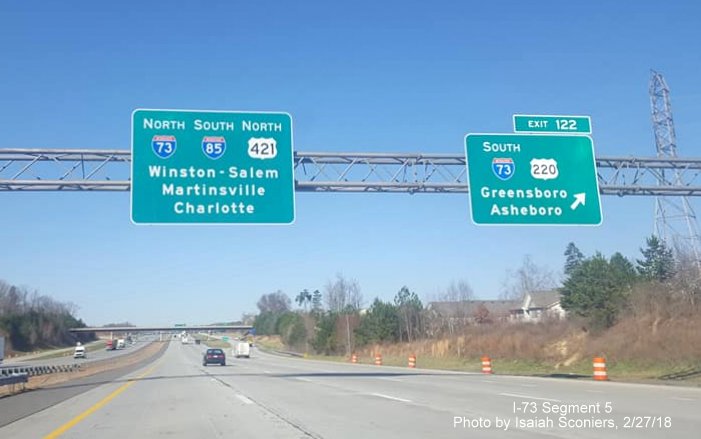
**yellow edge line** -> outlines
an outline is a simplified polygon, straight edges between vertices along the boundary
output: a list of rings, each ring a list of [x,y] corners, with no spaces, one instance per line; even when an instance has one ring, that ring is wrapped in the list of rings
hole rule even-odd
[[[140,375],[134,378],[130,378],[129,381],[118,388],[110,394],[80,414],[44,437],[43,439],[54,439],[59,437],[79,423],[92,414],[101,408],[121,393],[134,384],[140,379],[151,373],[160,364],[160,360],[157,363]]]

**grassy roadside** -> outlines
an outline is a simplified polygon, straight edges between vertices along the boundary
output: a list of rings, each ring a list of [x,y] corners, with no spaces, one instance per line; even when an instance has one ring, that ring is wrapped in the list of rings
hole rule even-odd
[[[222,341],[222,340],[211,337],[204,335],[195,334],[194,336],[195,340],[200,340],[201,344],[202,344],[210,348],[214,348],[227,349],[232,348],[229,342]]]
[[[610,381],[674,385],[701,387],[701,376],[696,376],[681,380],[665,379],[659,377],[699,367],[693,364],[676,364],[662,365],[619,361],[606,364]],[[532,361],[512,360],[492,358],[492,367],[495,374],[505,375],[574,378],[591,379],[593,372],[592,361],[581,360],[567,367],[556,368],[551,365]],[[426,369],[446,370],[477,373],[481,372],[481,359],[477,357],[465,357],[447,356],[441,357],[417,356],[416,367]],[[408,367],[408,358],[403,356],[383,354],[382,361],[384,366]],[[308,354],[305,358],[315,360],[350,363],[350,359],[346,356],[332,355]],[[286,350],[278,340],[258,340],[259,347],[268,350]],[[358,364],[374,365],[374,356],[366,353],[358,353]]]
[[[36,355],[34,354],[26,356],[33,361],[38,360],[43,360],[63,357],[68,356],[72,356],[75,346],[73,346],[66,348],[54,349],[50,349],[45,352],[47,353]],[[88,352],[99,351],[97,350],[105,349],[107,343],[103,340],[98,340],[96,341],[85,344],[86,350]],[[21,356],[14,358],[21,358]]]
[[[260,336],[255,339],[254,343],[260,348],[270,350],[283,350],[286,348],[282,342],[279,337],[271,336]]]

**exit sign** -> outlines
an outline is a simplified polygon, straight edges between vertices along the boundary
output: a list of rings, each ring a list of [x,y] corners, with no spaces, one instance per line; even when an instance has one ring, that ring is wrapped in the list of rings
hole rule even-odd
[[[601,207],[593,144],[589,136],[540,135],[528,134],[467,134],[465,141],[471,213],[474,224],[482,225],[600,225],[602,221]]]
[[[515,132],[550,133],[575,134],[591,134],[591,120],[589,116],[545,115],[527,115],[515,114],[513,118]]]

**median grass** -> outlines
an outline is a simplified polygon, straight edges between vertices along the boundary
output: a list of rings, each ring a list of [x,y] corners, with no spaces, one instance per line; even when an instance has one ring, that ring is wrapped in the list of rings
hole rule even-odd
[[[36,355],[31,355],[31,361],[42,360],[57,358],[63,357],[72,356],[74,352],[75,346],[72,346],[67,348],[51,349],[42,354]],[[106,347],[106,342],[102,340],[97,341],[84,344],[87,352],[91,352],[103,349]]]
[[[225,349],[232,348],[229,342],[218,339],[204,335],[196,335],[193,337],[197,340],[200,340],[200,343],[210,348],[216,348]]]

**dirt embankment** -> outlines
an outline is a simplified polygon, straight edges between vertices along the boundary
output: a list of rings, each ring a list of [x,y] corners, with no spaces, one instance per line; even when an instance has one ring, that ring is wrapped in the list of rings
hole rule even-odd
[[[57,373],[30,377],[28,383],[24,385],[24,389],[34,389],[48,386],[93,375],[110,370],[117,369],[135,364],[158,354],[167,347],[168,342],[157,342],[149,343],[149,345],[134,352],[116,357],[82,364],[79,370],[73,372]],[[21,385],[15,385],[13,390],[13,386],[6,386],[0,387],[0,396],[6,395],[13,392],[21,391]]]
[[[701,319],[695,316],[678,316],[674,318],[636,318],[624,319],[613,327],[602,332],[594,333],[585,330],[574,322],[555,321],[536,324],[493,324],[468,327],[458,334],[437,339],[422,339],[414,342],[366,346],[355,351],[363,362],[372,362],[375,354],[381,353],[384,364],[406,365],[408,356],[416,354],[419,367],[430,367],[480,371],[480,357],[484,355],[490,356],[496,373],[534,374],[558,374],[563,373],[591,375],[593,358],[599,356],[606,357],[609,375],[613,379],[655,379],[664,377],[669,374],[688,373],[701,377]]]

